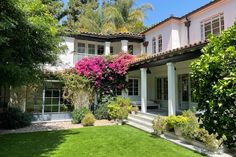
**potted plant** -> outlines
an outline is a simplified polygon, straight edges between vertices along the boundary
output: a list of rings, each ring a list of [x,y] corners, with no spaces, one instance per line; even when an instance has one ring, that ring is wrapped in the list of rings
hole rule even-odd
[[[131,109],[131,114],[133,114],[133,115],[138,113],[139,109],[138,106],[133,106]]]
[[[117,119],[118,125],[121,125],[125,123],[125,119],[129,118],[128,117],[128,110],[125,108],[123,107],[119,109],[117,113]]]
[[[166,124],[164,118],[159,115],[153,120],[153,125],[154,133],[158,135],[161,135],[164,130],[166,126]]]
[[[182,129],[188,122],[188,118],[183,116],[176,116],[173,126],[174,126],[174,130],[176,135],[179,136],[183,135],[182,134]]]

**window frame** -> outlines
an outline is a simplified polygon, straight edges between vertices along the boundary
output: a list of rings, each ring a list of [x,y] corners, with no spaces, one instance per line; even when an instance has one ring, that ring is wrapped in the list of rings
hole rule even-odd
[[[225,24],[224,13],[220,13],[218,14],[217,14],[209,18],[204,20],[200,23],[201,39],[202,41],[207,39],[208,35],[210,34],[217,35],[217,36],[221,34],[221,33],[225,28]],[[213,27],[214,25],[214,21],[217,20],[218,20],[218,26],[219,32],[217,33],[215,32],[214,34],[214,29],[215,31],[217,27]],[[209,27],[209,29],[206,33],[206,27]],[[210,26],[207,26],[208,25]]]
[[[97,54],[96,53],[96,45],[94,44],[88,44],[88,54],[93,55]],[[93,48],[89,47],[92,46],[93,46]],[[91,50],[93,50],[92,54],[91,51]]]
[[[77,45],[77,53],[80,54],[85,54],[86,52],[86,44],[81,42],[78,42]],[[78,45],[83,45],[83,47],[82,47]]]
[[[137,78],[129,78],[128,81],[128,85],[129,83],[128,88],[128,95],[131,96],[139,96],[139,79]],[[132,81],[132,84],[131,87],[132,85],[131,90],[130,92],[130,81]],[[134,86],[137,85],[137,87]],[[134,82],[137,81],[136,83]]]
[[[97,45],[97,55],[104,55],[105,50],[104,45]],[[101,50],[103,50],[103,53],[101,54],[98,52]]]
[[[162,35],[159,35],[158,38],[158,51],[159,53],[162,52],[163,46],[163,40]]]
[[[153,37],[152,42],[152,53],[155,54],[156,52],[156,45],[157,47],[156,43],[156,39],[157,38]]]

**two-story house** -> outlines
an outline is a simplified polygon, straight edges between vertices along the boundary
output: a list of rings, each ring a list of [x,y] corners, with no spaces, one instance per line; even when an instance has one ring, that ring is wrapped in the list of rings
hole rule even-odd
[[[200,56],[202,47],[208,42],[206,40],[209,34],[219,35],[224,30],[233,25],[236,20],[236,0],[215,0],[181,17],[176,17],[172,16],[150,27],[139,34],[125,33],[110,34],[106,35],[87,32],[81,32],[76,35],[61,37],[65,40],[62,44],[66,45],[68,49],[65,54],[61,55],[57,66],[45,66],[49,70],[58,70],[74,66],[77,61],[85,56],[102,55],[110,55],[117,54],[121,52],[128,52],[134,55],[143,54],[147,56],[131,63],[129,73],[127,78],[129,83],[128,92],[122,94],[131,98],[134,104],[141,106],[141,112],[148,112],[147,108],[158,108],[167,111],[169,115],[193,107],[198,103],[192,98],[190,72],[190,65],[192,61]],[[54,80],[47,80],[48,87],[42,89],[32,102],[26,102],[26,107],[35,112],[61,112],[60,105],[62,102],[61,95],[62,91],[60,83]],[[4,97],[0,93],[0,101]]]

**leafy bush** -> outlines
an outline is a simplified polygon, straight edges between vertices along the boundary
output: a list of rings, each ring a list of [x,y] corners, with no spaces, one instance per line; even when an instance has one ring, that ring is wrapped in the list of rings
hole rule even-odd
[[[164,131],[166,126],[166,122],[164,118],[163,118],[159,115],[156,117],[155,118],[153,121],[153,128],[155,133],[160,134]]]
[[[107,105],[109,104],[101,104],[95,111],[95,115],[96,119],[100,119],[98,120],[103,119],[109,119],[108,112],[108,106]]]
[[[182,117],[183,116],[189,118],[188,123],[187,121],[186,125],[183,126],[181,130],[182,131],[182,135],[185,137],[192,139],[194,139],[194,137],[196,133],[195,133],[196,131],[199,127],[198,119],[197,118],[194,113],[195,112],[190,111],[192,110],[186,110],[188,111],[183,111]]]
[[[229,147],[236,147],[236,131],[235,126],[236,120],[235,116],[236,104],[235,106],[236,98],[236,47],[236,23],[235,25],[223,32],[219,37],[211,36],[209,40],[209,44],[202,49],[202,53],[201,57],[194,61],[191,66],[194,93],[196,101],[198,102],[198,110],[204,111],[204,114],[201,115],[201,119],[205,128],[211,133],[216,133],[220,136],[226,135],[227,139],[225,143]]]
[[[85,126],[93,126],[95,122],[96,119],[95,118],[93,114],[91,113],[87,113],[83,119],[82,120],[82,125]]]
[[[131,100],[126,98],[119,97],[115,97],[117,98],[109,104],[108,107],[108,113],[110,118],[113,119],[126,119],[128,117],[128,113],[130,112],[132,106],[131,105]]]
[[[167,130],[172,129],[176,127],[182,127],[188,123],[189,118],[182,116],[174,116],[172,115],[167,117],[166,116],[165,121],[169,128],[167,128],[169,129]]]
[[[88,109],[84,107],[81,107],[83,108],[75,109],[72,113],[72,123],[78,124],[81,123],[82,119],[84,118],[87,113],[90,113],[89,109]]]
[[[22,112],[22,110],[18,108],[8,108],[0,117],[0,121],[2,122],[1,124],[3,128],[10,129],[23,128],[21,127],[29,126],[31,124],[32,116],[28,113],[26,113]]]

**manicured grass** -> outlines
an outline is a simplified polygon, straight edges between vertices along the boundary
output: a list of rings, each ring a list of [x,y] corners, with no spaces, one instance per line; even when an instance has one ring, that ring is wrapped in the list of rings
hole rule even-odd
[[[202,156],[191,151],[178,146],[159,138],[131,127],[127,126],[106,126],[102,127],[92,127],[70,130],[64,131],[42,132],[30,133],[18,134],[0,135],[0,156],[3,157],[68,157],[197,157]]]

